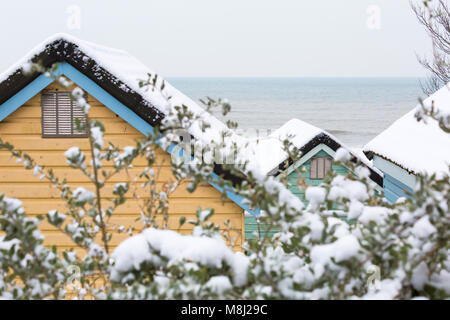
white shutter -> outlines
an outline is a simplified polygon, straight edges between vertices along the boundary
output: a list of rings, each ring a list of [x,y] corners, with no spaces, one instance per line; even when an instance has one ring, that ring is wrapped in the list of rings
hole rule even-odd
[[[43,93],[41,97],[42,107],[42,133],[43,137],[69,137],[80,136],[87,137],[86,124],[86,116],[81,108],[77,107],[72,99],[69,92],[50,92],[46,93]],[[77,121],[79,122],[80,126],[76,126]]]
[[[53,136],[57,134],[57,100],[56,93],[46,93],[42,95],[42,130],[43,136]]]
[[[58,135],[72,135],[72,101],[70,97],[70,93],[62,92],[57,94],[58,102],[58,109],[57,113],[58,119]]]

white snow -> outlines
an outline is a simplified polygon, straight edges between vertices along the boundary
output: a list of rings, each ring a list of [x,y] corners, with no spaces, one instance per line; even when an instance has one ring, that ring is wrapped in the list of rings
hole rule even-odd
[[[123,149],[123,150],[124,151],[114,158],[114,161],[116,165],[121,165],[123,161],[124,161],[132,155],[135,149],[133,146],[125,146]]]
[[[326,191],[324,188],[318,187],[309,187],[306,189],[305,196],[306,200],[309,201],[309,205],[312,209],[313,211],[317,209],[325,200],[326,195]]]
[[[123,182],[115,184],[113,193],[119,193],[120,188],[121,189],[126,190],[128,189],[128,185],[128,184]]]
[[[77,157],[81,152],[79,148],[80,147],[71,147],[64,153],[65,157],[69,159],[73,159]]]
[[[215,276],[210,278],[210,279],[206,284],[206,286],[212,290],[212,291],[220,294],[227,290],[231,289],[232,287],[231,283],[228,277],[224,276]]]
[[[4,236],[0,236],[0,250],[10,250],[12,246],[16,245],[20,245],[20,240],[17,239],[7,240],[5,242],[4,238],[5,238]]]
[[[358,221],[366,225],[367,225],[371,222],[375,222],[376,224],[383,223],[383,222],[385,218],[388,213],[388,209],[384,207],[374,207],[364,206],[364,208],[363,212],[359,218]]]
[[[173,107],[184,105],[201,121],[195,121],[187,130],[195,137],[197,142],[204,146],[211,145],[211,141],[222,142],[222,133],[227,131],[226,148],[230,148],[235,143],[241,148],[237,161],[239,163],[248,162],[248,170],[260,175],[266,175],[287,158],[281,141],[293,134],[292,142],[299,149],[316,136],[324,131],[312,125],[297,119],[290,120],[268,137],[257,141],[242,137],[232,130],[228,129],[226,125],[213,116],[192,100],[173,87],[158,74],[157,88],[139,87],[139,82],[148,80],[148,74],[155,75],[157,74],[127,52],[102,46],[82,40],[67,34],[55,34],[38,45],[17,63],[0,75],[0,82],[6,79],[20,68],[29,69],[29,61],[36,55],[42,52],[53,42],[57,40],[63,40],[73,43],[78,47],[79,51],[75,50],[75,55],[84,53],[116,78],[118,87],[126,91],[134,91],[141,95],[150,106],[154,106],[169,118],[171,113],[177,113]],[[203,131],[202,122],[211,125]],[[165,86],[163,92],[159,88],[164,80]],[[335,137],[326,133],[333,139],[342,145]],[[370,162],[360,159],[367,165],[371,166]],[[88,59],[83,59],[84,63],[88,63]],[[91,132],[94,137],[97,132]],[[171,97],[168,104],[167,97]]]
[[[57,210],[50,210],[48,213],[48,215],[51,221],[60,220],[64,220],[66,219],[66,215],[63,214],[58,212]]]
[[[99,148],[102,148],[104,144],[103,139],[103,133],[99,127],[92,127],[90,131],[93,142],[99,146]]]
[[[432,285],[443,290],[448,294],[450,294],[450,272],[444,269],[443,268],[439,274],[433,274],[429,282]]]
[[[351,201],[349,207],[349,209],[347,217],[349,219],[354,219],[359,217],[362,213],[365,207],[361,202],[357,201]]]
[[[24,63],[22,67],[23,72],[28,73],[32,71],[32,63],[31,63],[27,62],[29,63]]]
[[[201,222],[205,221],[208,216],[211,216],[212,212],[213,211],[206,209],[208,210],[203,210],[199,213],[199,217],[198,217]]]
[[[398,294],[402,287],[401,281],[398,279],[381,279],[379,287],[383,290],[377,290],[369,289],[369,292],[361,298],[368,300],[393,300]]]
[[[411,282],[415,289],[421,291],[426,283],[428,279],[429,270],[425,262],[421,262],[414,270],[412,276]]]
[[[311,259],[313,263],[325,265],[332,263],[331,258],[334,258],[336,262],[341,262],[357,256],[361,248],[358,241],[354,235],[347,235],[343,237],[330,244],[322,245],[318,245],[313,248],[311,252]]]
[[[303,147],[313,139],[320,134],[325,134],[331,139],[340,144],[341,148],[337,150],[337,155],[340,161],[349,160],[352,156],[358,159],[365,165],[379,173],[380,173],[363,154],[355,152],[346,146],[337,138],[333,135],[321,129],[303,121],[294,118],[285,123],[285,124],[265,138],[253,139],[249,139],[245,147],[244,161],[248,161],[248,169],[264,175],[270,174],[277,169],[278,165],[287,159],[288,155],[284,150],[283,143],[284,139],[289,139],[295,147],[299,149]]]
[[[202,133],[201,124],[198,120],[188,129],[189,133],[204,143],[209,144],[212,140],[221,141],[221,132],[226,131],[231,133],[238,142],[242,139],[227,128],[227,126],[209,113],[192,100],[177,90],[166,81],[156,72],[150,69],[137,59],[125,51],[106,47],[82,40],[68,34],[58,33],[48,38],[34,48],[17,63],[12,66],[0,75],[0,83],[20,69],[28,69],[30,60],[35,56],[44,51],[48,45],[57,40],[64,40],[75,44],[81,51],[92,59],[100,66],[126,85],[116,83],[124,90],[137,92],[148,102],[149,106],[153,106],[168,116],[170,112],[176,112],[172,106],[177,106],[186,105],[193,114],[211,126]],[[140,81],[148,81],[148,74],[154,75],[158,74],[158,79],[155,90],[152,88],[139,86]],[[165,86],[164,91],[159,90],[164,80]],[[171,104],[167,103],[167,97],[170,97]],[[81,52],[75,52],[75,54],[81,54]]]
[[[336,152],[334,158],[337,161],[343,161],[341,162],[349,161],[351,158],[351,156],[349,152],[344,148],[339,148]]]
[[[82,187],[79,187],[73,191],[73,196],[76,201],[81,202],[87,202],[92,201],[95,197],[94,193]]]
[[[369,197],[366,185],[360,181],[356,181],[347,179],[343,176],[339,175],[334,178],[331,184],[332,186],[328,195],[328,200],[336,201],[345,198],[358,201],[366,201]]]
[[[8,211],[22,210],[21,208],[23,204],[22,203],[20,200],[13,198],[9,198],[5,197],[2,201],[6,204],[6,208],[4,208]]]
[[[90,106],[84,96],[84,93],[82,89],[78,87],[76,87],[72,92],[72,96],[74,97],[76,101],[76,105],[79,107],[87,114],[90,108]]]
[[[284,150],[282,141],[289,138],[297,148],[301,148],[319,134],[322,133],[322,130],[298,119],[291,119],[286,123],[267,137],[267,138],[256,139],[252,141],[250,140],[246,148],[245,160],[248,161],[248,168],[253,171],[256,171],[264,175],[265,175],[274,169],[281,163],[287,159],[288,155]]]
[[[436,228],[430,223],[429,218],[428,216],[423,216],[425,217],[420,218],[414,225],[412,229],[412,233],[419,238],[427,238],[432,234],[436,232]]]
[[[388,128],[368,143],[364,148],[364,152],[370,152],[383,157],[391,161],[416,174],[431,174],[435,173],[439,175],[443,173],[448,173],[448,166],[450,163],[450,135],[439,128],[438,123],[432,119],[427,119],[427,123],[417,121],[415,114],[422,106],[418,106],[396,121]],[[434,100],[434,108],[440,111],[444,115],[450,115],[450,82],[424,101],[424,105],[429,108]]]
[[[211,238],[202,236],[182,235],[174,231],[168,230],[161,230],[149,228],[137,235],[129,238],[122,242],[113,252],[112,257],[115,261],[115,264],[111,274],[111,279],[115,281],[120,281],[122,273],[138,269],[142,262],[147,262],[160,267],[163,263],[159,256],[151,251],[149,246],[161,256],[166,258],[172,263],[179,261],[189,261],[196,262],[209,267],[221,268],[225,262],[233,270],[233,281],[235,285],[243,285],[247,282],[248,258],[241,253],[235,253],[228,247],[223,239],[219,238]],[[225,288],[225,284],[223,280],[216,280],[211,285],[217,286],[220,281],[221,290]]]

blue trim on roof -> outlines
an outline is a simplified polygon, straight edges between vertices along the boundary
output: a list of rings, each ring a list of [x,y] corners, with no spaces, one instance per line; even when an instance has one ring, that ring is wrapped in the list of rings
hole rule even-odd
[[[153,127],[135,113],[82,73],[68,63],[64,62],[59,64],[55,71],[55,75],[64,75],[90,94],[96,99],[143,134],[147,136],[155,133]],[[53,79],[44,75],[41,75],[0,106],[0,122],[3,120],[54,81]],[[226,190],[227,197],[243,209],[255,214],[244,202],[244,198],[230,190]],[[217,184],[210,181],[210,185],[222,193],[223,189]],[[170,154],[175,150],[176,144],[172,143],[166,151]],[[212,175],[214,180],[217,181],[219,177],[213,173]]]
[[[12,113],[46,87],[54,81],[46,76],[42,74],[33,81],[28,85],[1,105],[0,106],[0,121],[2,121]]]
[[[260,210],[258,209],[256,210],[250,209],[249,205],[245,202],[247,202],[244,197],[240,195],[235,193],[231,188],[226,188],[226,194],[228,198],[237,204],[242,208],[250,213],[254,216],[259,216]],[[214,183],[210,183],[211,185],[221,192],[223,192],[223,188],[218,185],[218,184]],[[212,176],[215,181],[218,181],[219,179],[218,175],[212,172]]]
[[[386,173],[384,173],[383,185],[384,195],[387,200],[391,203],[395,203],[398,199],[402,197],[406,197],[412,199],[412,197],[406,194],[405,191],[410,192],[408,193],[413,193],[413,189],[395,178],[390,175]]]
[[[154,134],[154,128],[126,106],[111,95],[82,73],[68,63],[65,62],[60,64],[57,70],[60,68],[63,74],[69,78],[79,86],[86,91],[116,114],[129,123],[136,129],[145,135]]]

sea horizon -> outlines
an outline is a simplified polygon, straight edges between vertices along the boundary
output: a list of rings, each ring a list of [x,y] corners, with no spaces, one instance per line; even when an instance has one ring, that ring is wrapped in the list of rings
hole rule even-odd
[[[204,97],[219,98],[227,98],[233,108],[225,119],[217,110],[214,115],[223,120],[228,119],[238,122],[240,129],[250,136],[254,134],[255,130],[264,131],[277,129],[292,118],[297,118],[325,130],[334,135],[350,147],[360,148],[395,121],[417,105],[419,97],[424,97],[420,85],[420,81],[424,77],[168,77],[167,80],[179,90],[197,102]]]

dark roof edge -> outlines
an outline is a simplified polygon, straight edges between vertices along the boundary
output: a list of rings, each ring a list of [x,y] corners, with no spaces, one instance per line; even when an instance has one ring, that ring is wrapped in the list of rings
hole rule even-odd
[[[389,158],[378,153],[374,152],[370,150],[368,150],[364,152],[370,160],[371,158],[372,160],[373,156],[377,156],[396,165],[397,166],[406,171],[410,174],[417,175],[421,175],[413,170],[407,168],[393,160]],[[370,159],[369,157],[370,155]]]
[[[46,45],[44,49],[30,60],[35,63],[41,63],[45,67],[50,67],[55,63],[67,62],[86,76],[119,101],[128,107],[140,117],[148,123],[153,126],[159,125],[165,115],[139,94],[134,91],[112,74],[106,70],[93,59],[82,51],[76,44],[65,39],[61,38],[53,41]],[[0,83],[0,105],[9,99],[28,85],[40,75],[39,71],[31,74],[25,74],[21,68],[15,71],[6,79]],[[235,184],[239,184],[243,181],[243,177],[238,177],[223,169],[222,165],[214,165],[214,172],[219,175]]]
[[[115,76],[106,70],[97,62],[79,48],[76,44],[65,39],[57,39],[45,46],[44,50],[34,56],[31,61],[35,63],[41,62],[44,67],[49,67],[56,63],[67,62],[78,70],[122,103],[128,107],[148,123],[154,126],[160,122],[164,116],[159,110]],[[0,84],[0,105],[6,101],[29,84],[39,76],[39,72],[27,75],[19,68],[11,75]]]
[[[304,155],[311,151],[315,147],[321,144],[324,144],[329,147],[336,152],[342,145],[325,132],[321,132],[312,139],[306,144],[298,150]],[[351,153],[352,156],[351,160],[354,164],[359,162],[370,170],[370,179],[376,183],[383,188],[383,177],[378,173],[363,162],[359,160],[356,156]],[[279,164],[278,171],[275,176],[279,174],[293,164],[292,159],[288,159],[286,164],[286,160]]]

